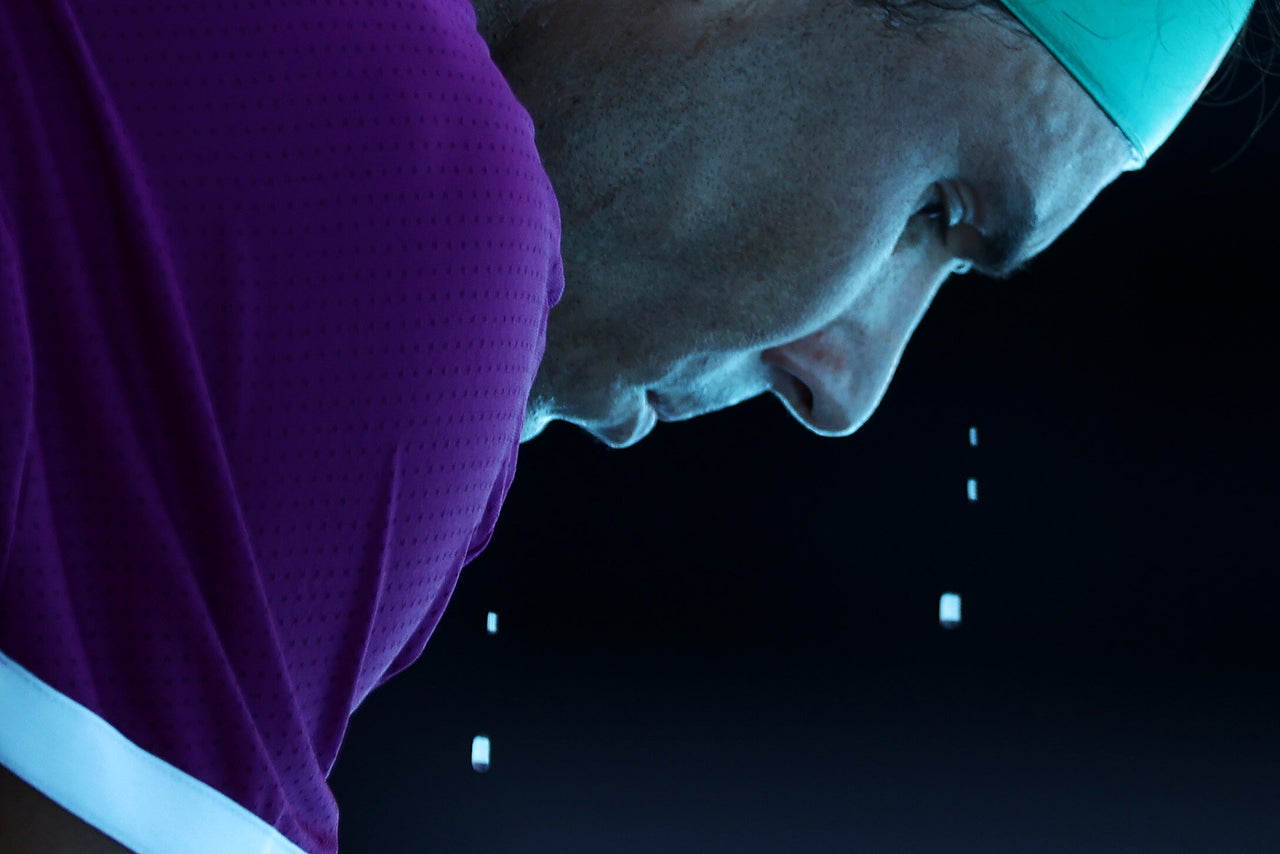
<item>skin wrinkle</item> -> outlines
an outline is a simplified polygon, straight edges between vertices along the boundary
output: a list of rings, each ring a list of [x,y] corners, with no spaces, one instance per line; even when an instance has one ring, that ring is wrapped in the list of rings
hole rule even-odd
[[[1087,94],[1037,42],[1015,38],[997,15],[941,12],[924,39],[885,26],[879,6],[830,0],[715,1],[558,0],[542,8],[530,7],[495,55],[513,90],[535,119],[540,154],[561,203],[566,291],[549,320],[546,353],[531,396],[525,440],[534,437],[552,418],[573,422],[615,447],[633,444],[653,426],[652,394],[668,418],[681,420],[772,391],[804,426],[823,435],[846,435],[866,421],[885,391],[913,330],[976,233],[957,226],[943,238],[920,211],[936,182],[960,182],[989,232],[1004,226],[1010,187],[1025,181],[1035,201],[1034,250],[1050,243],[1128,163],[1128,144]]]
[[[611,187],[603,195],[600,199],[584,212],[584,217],[590,219],[612,205],[620,192],[628,185],[632,183],[649,170],[655,160],[662,155],[665,151],[685,129],[687,122],[683,117],[684,111],[677,113],[681,117],[673,121],[655,144],[655,150],[648,155],[640,158],[636,166],[626,173]],[[688,94],[682,102],[687,104]]]

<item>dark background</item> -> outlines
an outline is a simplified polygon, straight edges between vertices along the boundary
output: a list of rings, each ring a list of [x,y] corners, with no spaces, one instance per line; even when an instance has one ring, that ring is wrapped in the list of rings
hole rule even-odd
[[[451,605],[420,661],[375,694],[356,714],[331,781],[342,810],[343,852],[1280,852],[1280,583],[1274,546],[1280,512],[1280,405],[1276,398],[1280,119],[1249,140],[1261,110],[1276,103],[1280,79],[1231,106],[1199,106],[1144,171],[1122,177],[1027,273],[1005,284],[968,276],[946,285],[915,334],[881,408],[854,437],[835,441],[806,434],[771,397],[687,423],[663,425],[635,448],[615,452],[561,423],[522,449],[521,466],[491,548],[464,572]],[[937,599],[946,590],[963,594],[963,625],[940,628]],[[473,735],[492,739],[492,770],[470,769]],[[1219,98],[1242,94],[1263,75],[1246,64]],[[485,634],[486,611],[501,615],[498,635]],[[978,478],[979,503],[966,500],[967,478]]]

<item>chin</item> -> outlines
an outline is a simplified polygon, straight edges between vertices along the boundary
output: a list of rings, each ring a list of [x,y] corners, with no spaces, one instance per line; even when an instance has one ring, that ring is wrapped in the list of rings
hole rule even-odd
[[[612,448],[624,448],[633,446],[649,434],[657,424],[658,418],[656,412],[647,402],[643,402],[631,413],[618,421],[608,424],[579,425],[608,446]]]
[[[539,436],[546,428],[553,419],[548,416],[540,416],[528,415],[524,422],[520,438],[520,443],[525,443]]]
[[[656,419],[649,422],[643,422],[631,428],[614,428],[606,430],[597,430],[587,429],[588,432],[610,448],[619,449],[631,447],[638,443],[650,433],[656,423]]]

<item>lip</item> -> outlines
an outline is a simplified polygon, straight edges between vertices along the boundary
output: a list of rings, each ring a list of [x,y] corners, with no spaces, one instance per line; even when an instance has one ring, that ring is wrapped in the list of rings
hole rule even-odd
[[[596,434],[613,448],[624,448],[632,446],[647,436],[656,427],[657,417],[657,412],[650,406],[637,407],[636,415],[606,432]]]
[[[667,403],[659,394],[649,389],[646,393],[647,402],[654,413],[658,421],[667,422],[678,420],[677,416],[668,409]]]

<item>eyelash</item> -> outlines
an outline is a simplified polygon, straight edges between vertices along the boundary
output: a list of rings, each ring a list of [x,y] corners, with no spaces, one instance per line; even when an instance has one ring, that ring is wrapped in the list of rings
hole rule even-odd
[[[931,194],[925,202],[916,213],[934,222],[941,236],[945,236],[947,230],[955,225],[959,218],[955,217],[949,202],[948,195],[939,184],[934,184],[930,189]]]

